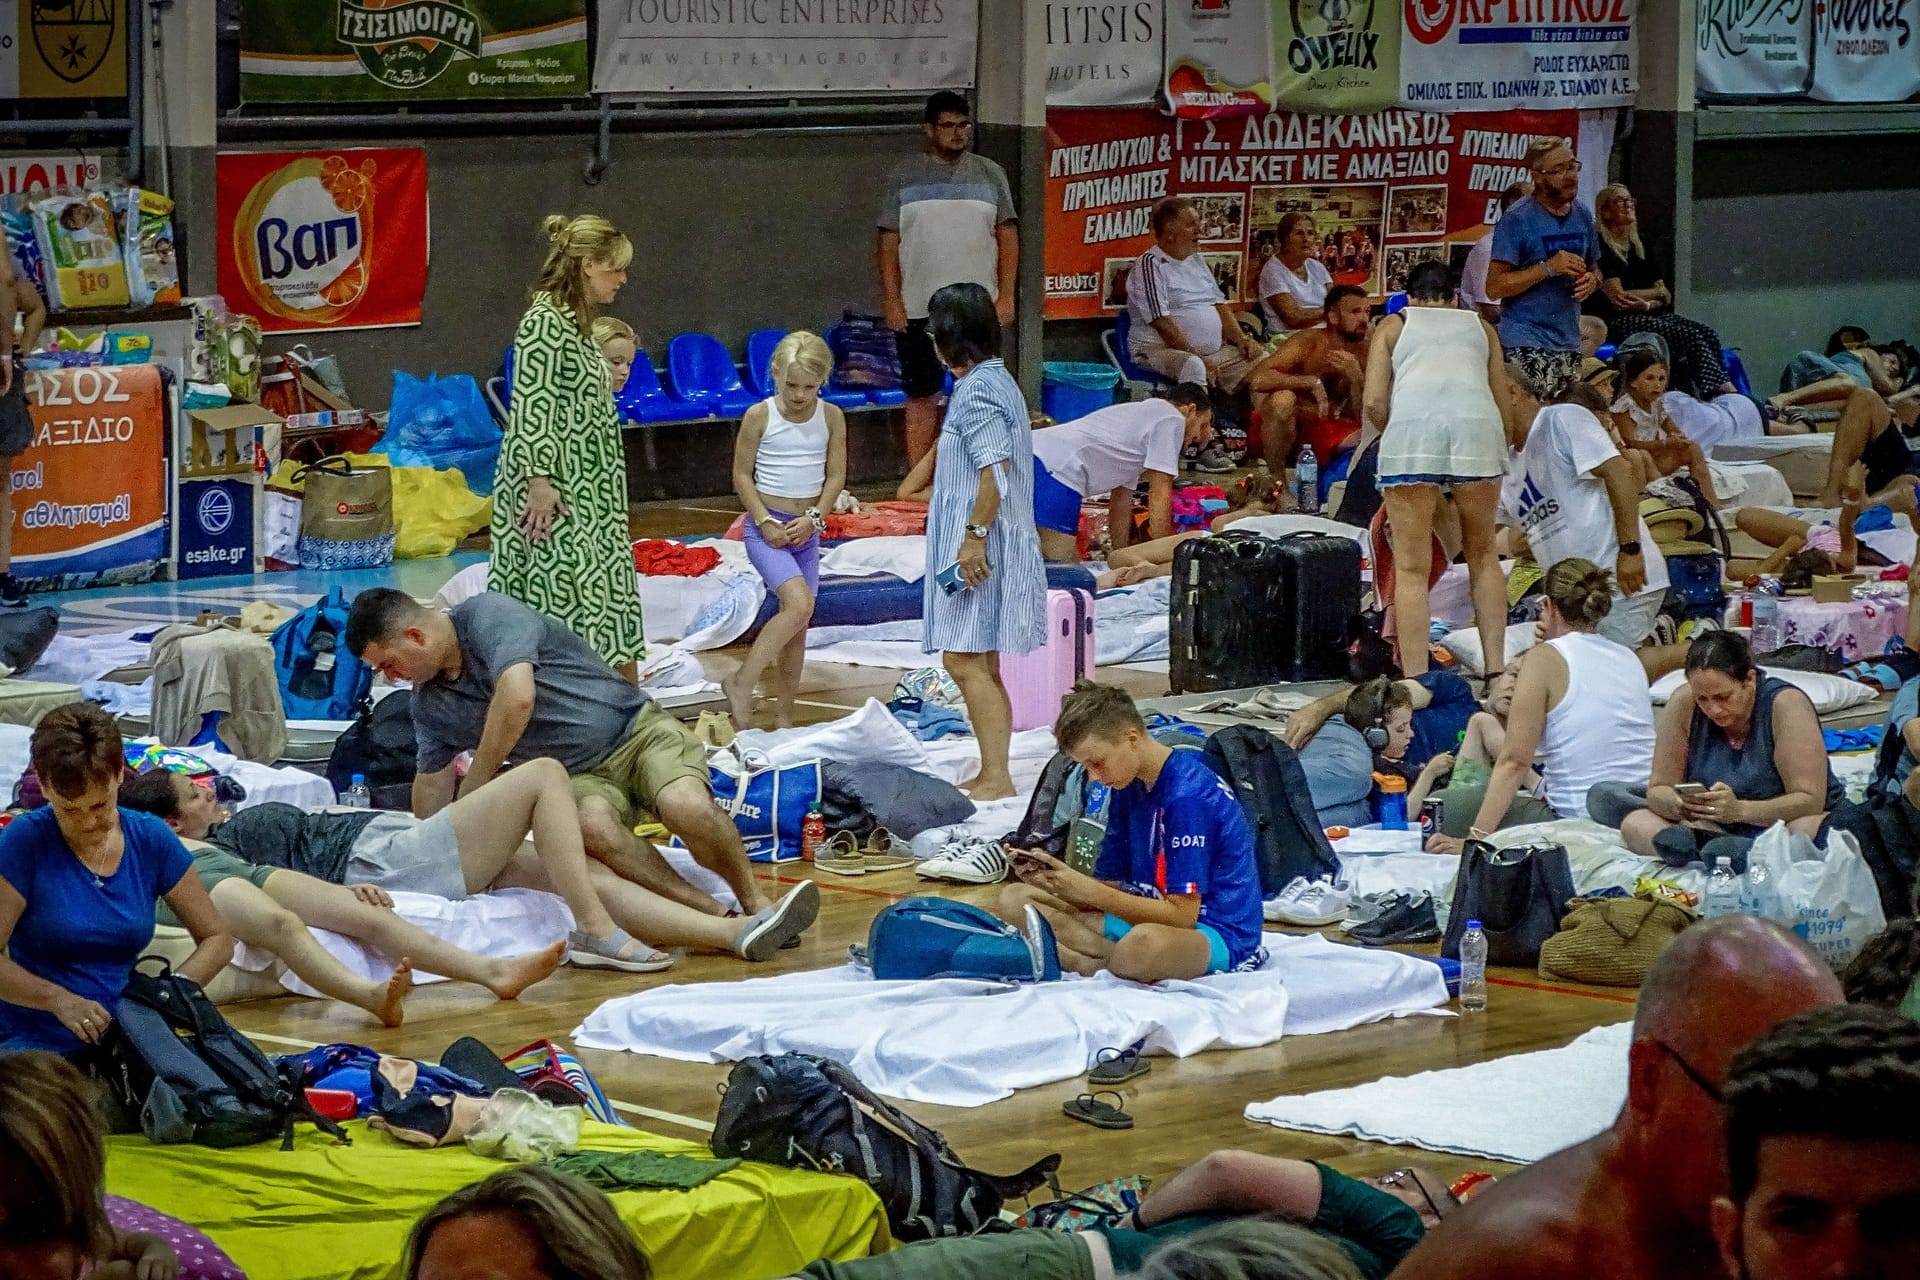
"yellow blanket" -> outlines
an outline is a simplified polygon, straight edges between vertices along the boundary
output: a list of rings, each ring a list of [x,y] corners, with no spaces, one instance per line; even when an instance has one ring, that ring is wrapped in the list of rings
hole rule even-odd
[[[197,1146],[154,1146],[137,1134],[108,1138],[107,1188],[206,1230],[254,1280],[384,1280],[397,1276],[408,1230],[442,1196],[508,1166],[458,1148],[410,1149],[356,1121],[348,1126],[354,1145],[341,1147],[307,1127],[290,1153],[271,1142],[225,1152]],[[815,1259],[849,1260],[888,1248],[890,1236],[876,1196],[859,1179],[747,1163],[690,1191],[617,1192],[612,1199],[652,1260],[657,1280],[766,1280],[787,1275]],[[646,1151],[708,1156],[703,1146],[591,1121],[582,1127],[583,1148]]]

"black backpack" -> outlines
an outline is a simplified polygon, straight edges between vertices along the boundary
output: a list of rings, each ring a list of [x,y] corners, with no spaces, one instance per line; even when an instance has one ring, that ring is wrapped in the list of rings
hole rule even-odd
[[[418,750],[410,704],[410,690],[395,690],[372,705],[337,739],[327,765],[326,777],[338,795],[345,795],[354,774],[363,774],[374,808],[409,812],[412,807],[412,787],[417,771]]]
[[[1209,764],[1234,790],[1252,828],[1263,897],[1272,897],[1298,876],[1309,880],[1339,877],[1339,863],[1318,820],[1305,772],[1294,750],[1267,730],[1248,725],[1230,725],[1209,737],[1204,751]]]
[[[809,1055],[790,1053],[747,1058],[733,1068],[725,1088],[710,1145],[715,1156],[743,1158],[776,1165],[850,1174],[866,1182],[882,1200],[894,1237],[903,1242],[974,1234],[995,1220],[1005,1200],[1031,1192],[1059,1167],[1060,1155],[1051,1155],[1011,1177],[997,1177],[966,1167],[942,1137],[872,1093],[842,1063]]]
[[[348,1140],[338,1125],[314,1112],[303,1092],[289,1086],[270,1061],[252,1042],[232,1027],[195,982],[174,973],[165,961],[150,957],[135,968],[115,1009],[114,1024],[102,1049],[110,1101],[121,1114],[128,1132],[136,1125],[155,1144],[193,1143],[214,1148],[238,1147],[281,1137],[282,1149],[291,1150],[295,1121],[307,1121],[344,1143]]]

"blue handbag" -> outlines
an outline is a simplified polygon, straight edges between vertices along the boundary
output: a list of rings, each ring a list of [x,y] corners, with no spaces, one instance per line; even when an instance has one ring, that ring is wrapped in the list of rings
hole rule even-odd
[[[819,761],[774,767],[759,753],[728,748],[714,753],[710,759],[710,782],[716,804],[732,818],[752,861],[775,862],[798,860],[802,850],[802,828],[810,807],[822,799]]]

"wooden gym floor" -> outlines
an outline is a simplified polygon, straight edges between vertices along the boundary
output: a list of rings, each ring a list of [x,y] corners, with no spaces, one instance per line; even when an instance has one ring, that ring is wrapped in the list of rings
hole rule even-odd
[[[977,1110],[907,1104],[907,1111],[946,1134],[962,1157],[986,1171],[1009,1172],[1053,1151],[1064,1154],[1060,1180],[1070,1188],[1135,1171],[1162,1178],[1212,1150],[1229,1147],[1324,1161],[1355,1174],[1379,1173],[1409,1163],[1425,1163],[1447,1174],[1499,1165],[1348,1139],[1303,1134],[1250,1123],[1241,1115],[1247,1103],[1280,1094],[1335,1088],[1562,1045],[1586,1030],[1632,1017],[1632,992],[1545,984],[1530,970],[1494,970],[1489,1011],[1472,1017],[1412,1017],[1245,1050],[1211,1052],[1180,1060],[1154,1057],[1152,1071],[1122,1089],[1136,1128],[1105,1132],[1064,1118],[1060,1107],[1085,1087],[1079,1079],[1027,1090]],[[850,943],[864,941],[869,920],[885,901],[929,890],[984,901],[995,887],[930,886],[906,871],[847,880],[796,863],[758,869],[768,882],[820,881],[820,920],[801,946],[760,967],[717,956],[690,955],[661,975],[621,975],[564,968],[514,1002],[497,1002],[475,987],[446,983],[419,988],[410,996],[406,1025],[386,1031],[352,1008],[319,1000],[283,998],[227,1006],[232,1021],[274,1053],[336,1041],[362,1043],[386,1052],[434,1061],[454,1039],[473,1035],[504,1054],[543,1037],[570,1043],[569,1031],[603,1001],[652,986],[738,979],[841,965]],[[578,1055],[633,1124],[666,1135],[702,1141],[709,1132],[728,1066],[691,1064],[620,1053],[580,1051]],[[886,699],[897,673],[809,663],[799,709],[807,722],[837,718],[873,695]],[[730,499],[634,508],[634,535],[720,531],[739,509]],[[1165,677],[1112,669],[1102,674],[1142,698],[1163,694]],[[703,655],[711,679],[727,674],[742,654],[738,649]]]

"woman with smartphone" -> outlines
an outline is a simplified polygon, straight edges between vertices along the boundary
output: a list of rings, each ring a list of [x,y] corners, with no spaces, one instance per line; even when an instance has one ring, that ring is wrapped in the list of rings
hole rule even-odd
[[[1659,723],[1650,781],[1644,792],[1616,787],[1597,789],[1588,802],[1593,819],[1619,828],[1629,849],[1642,856],[1657,856],[1675,867],[1728,855],[1739,874],[1752,838],[1779,820],[1820,843],[1833,810],[1845,801],[1844,789],[1831,769],[1817,713],[1806,693],[1754,666],[1747,640],[1736,632],[1709,631],[1692,642],[1685,665],[1686,681],[1666,705]]]
[[[928,519],[923,606],[925,652],[942,652],[942,663],[960,688],[981,753],[980,772],[962,787],[978,802],[1016,795],[1010,771],[1011,706],[999,672],[999,653],[1026,653],[1044,642],[1047,586],[1034,518],[1032,432],[1027,404],[1000,357],[1001,330],[992,298],[977,283],[944,286],[930,299],[928,329],[941,359],[956,383],[938,441]]]

